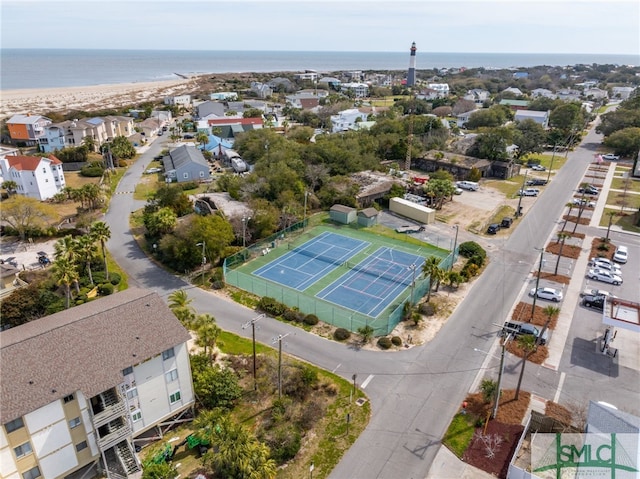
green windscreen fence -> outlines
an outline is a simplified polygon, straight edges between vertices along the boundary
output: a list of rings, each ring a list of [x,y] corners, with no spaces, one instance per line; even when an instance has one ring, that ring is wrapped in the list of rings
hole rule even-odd
[[[302,292],[295,290],[251,274],[256,270],[321,234],[327,231],[351,237],[371,243],[371,250],[383,246],[428,258],[434,256],[440,258],[440,268],[448,269],[453,259],[453,255],[450,251],[425,243],[418,243],[398,240],[374,234],[364,228],[342,225],[327,224],[308,228],[304,221],[293,225],[225,259],[223,266],[225,282],[246,291],[261,297],[268,296],[308,314],[315,314],[320,320],[337,327],[344,328],[355,332],[360,328],[367,326],[373,328],[375,337],[389,334],[403,318],[404,304],[408,301],[415,305],[427,293],[430,286],[430,279],[422,277],[421,271],[417,271],[415,280],[383,311],[376,317],[368,316],[315,297],[316,293],[336,280],[344,273],[344,269],[333,270]]]

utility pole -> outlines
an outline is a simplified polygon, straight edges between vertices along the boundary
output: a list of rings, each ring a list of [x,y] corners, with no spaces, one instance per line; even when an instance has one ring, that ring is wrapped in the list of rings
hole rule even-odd
[[[412,272],[411,293],[409,300],[410,307],[413,308],[414,302],[414,300],[415,278],[417,266],[416,264],[412,264],[408,267],[410,268]]]
[[[508,341],[511,339],[512,333],[510,332],[507,336],[503,342],[502,347],[500,363],[498,380],[495,403],[492,415],[493,419],[496,419],[498,411],[502,380],[504,370],[504,366],[505,352]]]
[[[543,261],[544,248],[540,248],[540,260],[537,273],[535,289],[534,290],[532,307],[531,311],[531,315],[529,321],[530,322],[533,320],[534,316],[536,301],[542,267],[544,260]]]
[[[519,199],[517,209],[515,216],[517,217],[521,216],[521,204],[525,187],[526,183],[527,172],[525,171],[523,182],[519,196]]]
[[[304,206],[303,225],[303,231],[305,228],[306,224],[307,208],[307,204],[308,192],[309,191],[305,190],[304,195]]]
[[[452,258],[449,270],[453,269],[453,267],[455,262],[457,243],[458,239],[459,225],[457,224],[452,227],[456,230],[453,247],[452,254]]]
[[[246,329],[250,324],[252,327],[252,334],[253,356],[253,369],[254,387],[254,391],[257,391],[257,386],[256,363],[256,351],[255,328],[255,323],[261,319],[267,316],[263,313],[249,321],[242,326],[242,329]]]
[[[278,341],[278,399],[281,400],[282,380],[282,340],[286,337],[292,333],[285,333],[287,334],[281,335],[275,338],[273,342]]]
[[[554,146],[552,157],[550,164],[549,170],[548,172],[547,183],[549,183],[550,179],[551,171],[552,169],[555,156],[556,153],[557,143],[555,143]]]
[[[202,246],[202,283],[204,287],[205,281],[205,267],[206,263],[205,248],[206,244],[204,241],[200,243],[195,244],[197,245],[195,246]]]

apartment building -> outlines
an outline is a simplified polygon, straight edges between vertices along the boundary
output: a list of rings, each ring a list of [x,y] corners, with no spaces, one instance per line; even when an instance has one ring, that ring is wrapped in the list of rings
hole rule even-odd
[[[3,181],[14,181],[16,184],[16,193],[37,199],[41,201],[51,198],[56,194],[62,191],[66,186],[62,162],[52,154],[47,157],[15,155],[0,156],[0,175]]]
[[[194,405],[194,397],[187,345],[189,334],[158,295],[148,290],[133,288],[0,332],[2,375],[0,395],[0,477],[7,479],[62,479],[75,472],[91,479],[98,473],[110,478],[141,477],[141,466],[135,452],[135,444],[151,432],[162,437],[161,428],[181,419]]]
[[[15,114],[6,123],[12,143],[16,145],[24,144],[24,146],[33,146],[38,144],[40,139],[44,137],[46,126],[52,123],[50,119],[41,115],[21,114]]]

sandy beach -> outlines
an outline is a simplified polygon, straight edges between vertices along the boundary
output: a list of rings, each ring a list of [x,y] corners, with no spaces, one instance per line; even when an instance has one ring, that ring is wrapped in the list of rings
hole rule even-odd
[[[47,112],[65,112],[73,110],[87,110],[104,109],[151,100],[156,101],[161,100],[167,96],[192,93],[198,86],[199,77],[163,81],[98,85],[77,87],[13,90],[0,90],[0,118],[6,118],[19,113],[45,114]]]

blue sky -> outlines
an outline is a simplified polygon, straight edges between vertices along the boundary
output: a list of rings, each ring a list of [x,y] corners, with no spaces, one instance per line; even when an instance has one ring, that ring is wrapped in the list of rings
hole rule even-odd
[[[1,44],[3,48],[39,48],[237,50],[328,51],[406,51],[414,40],[420,51],[440,52],[533,53],[591,53],[640,55],[640,3],[636,0],[611,1],[515,0],[494,1],[472,0],[416,0],[395,2],[378,0],[325,0],[321,2],[308,0],[262,1],[99,0],[65,1],[1,0]]]

